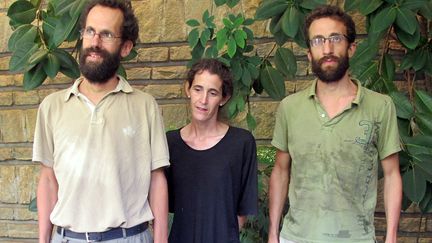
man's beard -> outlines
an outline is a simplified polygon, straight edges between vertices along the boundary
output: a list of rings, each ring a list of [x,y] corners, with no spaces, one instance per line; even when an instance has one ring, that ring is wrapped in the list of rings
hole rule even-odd
[[[349,59],[347,53],[339,58],[335,56],[331,55],[329,55],[325,56],[318,60],[318,61],[312,58],[312,70],[319,79],[324,82],[327,83],[335,82],[340,80],[344,76],[347,71],[349,67]],[[326,70],[322,68],[322,64],[324,63],[326,59],[330,59],[334,61],[337,61],[337,66],[333,68],[334,67],[330,67]]]
[[[120,47],[116,52],[112,54],[105,50],[95,47],[89,47],[91,48],[82,49],[80,53],[79,64],[80,62],[80,70],[83,76],[91,83],[97,83],[101,84],[105,83],[114,76],[120,64],[121,57],[120,54]],[[101,58],[102,62],[98,63],[91,61],[86,60],[91,52],[98,54]]]

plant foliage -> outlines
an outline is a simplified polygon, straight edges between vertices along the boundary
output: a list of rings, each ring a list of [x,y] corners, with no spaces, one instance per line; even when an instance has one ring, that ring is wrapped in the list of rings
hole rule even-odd
[[[24,89],[29,90],[33,89],[41,85],[47,77],[54,78],[59,72],[73,79],[79,78],[80,74],[79,68],[76,59],[68,52],[60,48],[63,43],[68,42],[75,42],[76,44],[72,54],[80,47],[79,34],[79,18],[83,8],[88,0],[50,0],[46,1],[46,5],[42,4],[42,0],[17,0],[9,8],[7,14],[10,20],[9,23],[13,31],[8,43],[8,48],[12,53],[8,69],[12,72],[24,72]],[[118,71],[119,74],[126,76],[122,66]],[[134,49],[127,58],[133,58],[136,54]]]

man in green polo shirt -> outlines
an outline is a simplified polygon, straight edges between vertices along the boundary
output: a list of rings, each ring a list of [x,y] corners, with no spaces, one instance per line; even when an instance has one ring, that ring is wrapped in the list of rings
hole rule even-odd
[[[309,44],[308,57],[312,64],[312,69],[317,78],[309,88],[285,98],[278,107],[272,145],[277,148],[274,168],[271,175],[269,194],[270,221],[268,242],[292,243],[309,242],[375,242],[374,221],[374,212],[376,203],[378,162],[380,160],[384,174],[384,201],[387,223],[386,242],[397,242],[397,228],[401,205],[402,185],[399,167],[398,152],[400,148],[395,109],[394,105],[389,97],[364,88],[357,80],[351,78],[348,72],[349,62],[355,51],[355,26],[351,17],[335,6],[324,6],[315,10],[306,18],[305,35]],[[290,208],[284,218],[282,230],[279,235],[279,227],[283,207],[288,194]]]

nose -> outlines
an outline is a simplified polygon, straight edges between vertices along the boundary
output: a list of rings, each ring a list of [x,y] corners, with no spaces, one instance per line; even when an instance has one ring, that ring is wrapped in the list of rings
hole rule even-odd
[[[99,33],[96,33],[93,37],[92,39],[91,37],[91,43],[93,47],[100,46],[102,41],[100,37]]]
[[[327,39],[324,43],[323,46],[323,54],[326,55],[333,54],[333,47],[334,47],[332,43],[331,44],[330,40]]]
[[[208,94],[205,92],[203,92],[200,98],[200,102],[203,104],[207,104],[208,100]]]

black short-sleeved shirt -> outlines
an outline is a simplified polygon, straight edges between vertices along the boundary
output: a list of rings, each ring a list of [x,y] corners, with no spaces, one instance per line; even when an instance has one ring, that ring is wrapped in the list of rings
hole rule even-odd
[[[183,141],[178,130],[167,132],[171,166],[166,170],[168,179],[170,212],[174,213],[174,218],[169,239],[169,243],[239,243],[239,232],[237,215],[252,215],[257,213],[257,165],[255,140],[249,131],[240,128],[230,127],[224,137],[212,148],[204,150],[194,150]]]

